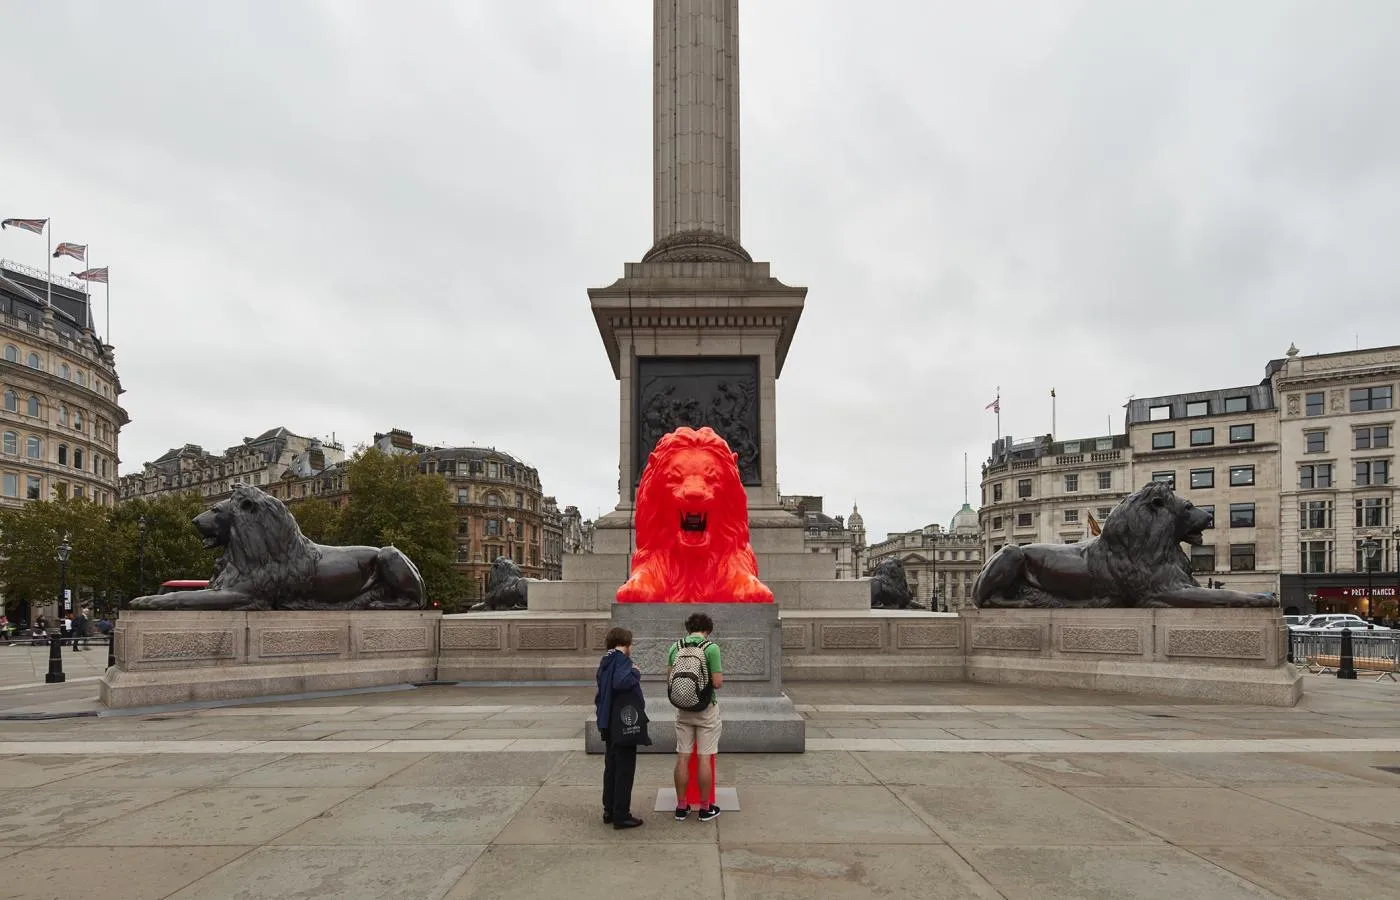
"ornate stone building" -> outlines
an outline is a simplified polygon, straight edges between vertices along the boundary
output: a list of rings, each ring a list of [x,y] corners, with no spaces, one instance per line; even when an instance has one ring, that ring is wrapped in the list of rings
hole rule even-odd
[[[17,506],[29,500],[47,500],[62,497],[82,498],[111,507],[118,496],[119,432],[130,420],[118,402],[122,389],[115,367],[113,349],[94,335],[88,299],[77,280],[54,276],[50,283],[45,273],[7,260],[0,260],[0,384],[3,401],[0,407],[0,505]],[[51,289],[52,307],[46,303]]]
[[[985,548],[979,525],[978,513],[966,504],[954,515],[947,529],[937,522],[913,531],[888,534],[884,541],[870,545],[865,562],[865,574],[869,575],[881,563],[891,558],[902,561],[913,598],[937,611],[954,611],[971,605],[972,585],[983,564]]]
[[[251,484],[278,495],[272,488],[286,480],[296,483],[289,491],[281,492],[281,499],[288,500],[309,496],[313,487],[321,487],[314,479],[324,473],[331,478],[337,466],[345,461],[344,447],[339,443],[295,434],[283,427],[276,427],[217,453],[208,452],[198,445],[188,444],[172,449],[154,461],[145,463],[141,471],[120,478],[120,498],[124,500],[183,492],[198,492],[212,502],[228,495],[236,482]]]
[[[834,579],[851,579],[860,577],[866,542],[863,520],[855,504],[849,522],[841,516],[829,516],[824,513],[822,497],[806,495],[781,495],[780,506],[802,519],[804,534],[804,550],[809,553],[828,553],[834,556]]]
[[[552,496],[544,496],[542,504],[542,526],[543,542],[541,551],[545,578],[549,580],[558,580],[562,578],[562,566],[564,550],[563,541],[563,515],[558,506],[556,498]]]

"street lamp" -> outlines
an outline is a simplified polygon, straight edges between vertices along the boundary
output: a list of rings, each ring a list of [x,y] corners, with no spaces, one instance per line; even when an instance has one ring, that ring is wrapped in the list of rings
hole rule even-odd
[[[1395,598],[1396,608],[1392,618],[1400,619],[1400,525],[1397,525],[1392,533],[1393,545],[1396,552],[1396,594]]]
[[[69,606],[67,584],[66,580],[67,564],[71,553],[72,547],[69,534],[65,533],[62,540],[57,549],[57,558],[60,563],[61,571],[61,588],[59,600],[59,617],[61,618],[63,613],[70,611]]]
[[[514,526],[516,521],[512,516],[505,519],[506,526],[507,548],[507,557],[514,562],[512,541],[514,536]]]
[[[144,549],[148,523],[147,517],[143,515],[138,518],[138,596],[145,596],[144,585]]]
[[[1373,575],[1375,568],[1375,558],[1381,547],[1380,543],[1372,538],[1368,538],[1359,544],[1362,551],[1368,577],[1367,592],[1367,616],[1373,615],[1374,606],[1372,598],[1373,592]]]

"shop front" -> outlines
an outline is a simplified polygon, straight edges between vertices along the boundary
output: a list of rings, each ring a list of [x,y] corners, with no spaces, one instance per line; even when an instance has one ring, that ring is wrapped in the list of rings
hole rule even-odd
[[[1396,574],[1392,572],[1376,572],[1371,575],[1372,583],[1368,586],[1366,573],[1338,573],[1303,575],[1287,574],[1281,576],[1280,592],[1284,614],[1336,613],[1352,613],[1368,619],[1387,620],[1400,619]]]

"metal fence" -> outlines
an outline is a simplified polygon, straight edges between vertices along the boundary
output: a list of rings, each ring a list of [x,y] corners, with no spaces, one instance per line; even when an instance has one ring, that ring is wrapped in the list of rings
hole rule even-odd
[[[1359,630],[1350,632],[1352,666],[1358,675],[1374,675],[1377,681],[1388,677],[1394,681],[1400,668],[1400,632],[1372,632]],[[1289,634],[1289,658],[1297,666],[1316,674],[1334,673],[1343,665],[1343,637],[1341,630],[1313,631],[1291,630]]]

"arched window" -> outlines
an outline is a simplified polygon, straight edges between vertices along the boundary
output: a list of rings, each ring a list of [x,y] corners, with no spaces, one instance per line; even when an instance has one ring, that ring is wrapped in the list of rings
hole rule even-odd
[[[18,395],[14,390],[10,389],[5,391],[4,396],[4,407],[6,411],[14,412],[18,412]]]
[[[83,412],[80,408],[73,411],[73,427],[79,431],[84,431],[84,421]]]
[[[494,493],[488,493],[486,497],[486,505],[489,507],[500,507],[500,497]]]
[[[3,437],[3,453],[10,455],[18,455],[18,437],[16,432],[10,431],[5,431]]]
[[[82,448],[74,448],[73,453],[73,468],[80,470],[84,470],[84,456]]]
[[[30,395],[27,402],[27,415],[37,418],[40,414],[40,403],[37,395]]]
[[[19,349],[13,345],[6,345],[4,351],[4,357],[7,362],[19,362]]]
[[[87,373],[81,369],[76,372],[78,384],[82,387],[88,387]]]
[[[59,409],[59,424],[65,426],[69,425],[69,413],[66,405],[60,404]]]
[[[70,380],[71,376],[71,368],[65,363],[60,365],[60,377],[65,380]]]
[[[41,363],[39,355],[35,352],[31,351],[27,356],[26,363],[30,368],[37,369],[41,369]]]
[[[57,450],[57,462],[61,465],[68,465],[68,448],[66,444],[59,444]]]
[[[42,442],[37,436],[28,436],[26,443],[26,457],[33,459],[42,459]]]

